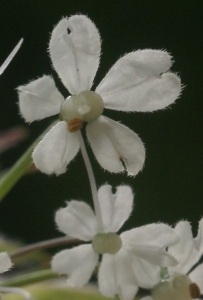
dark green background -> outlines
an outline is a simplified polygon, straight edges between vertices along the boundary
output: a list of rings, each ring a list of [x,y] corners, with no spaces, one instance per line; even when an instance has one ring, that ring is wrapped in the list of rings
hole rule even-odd
[[[24,121],[19,115],[15,88],[45,74],[52,74],[57,81],[57,85],[64,96],[68,95],[52,68],[47,52],[49,37],[54,27],[63,16],[68,16],[78,13],[86,14],[93,20],[100,31],[103,42],[101,64],[95,80],[95,85],[99,83],[109,69],[119,57],[132,50],[149,48],[156,49],[166,49],[173,55],[175,62],[171,70],[177,72],[181,78],[184,88],[181,98],[169,109],[152,113],[131,113],[117,112],[106,110],[105,115],[122,122],[138,133],[146,146],[147,155],[144,170],[134,178],[128,178],[124,175],[113,175],[103,171],[100,167],[89,149],[98,186],[107,182],[115,187],[123,182],[129,184],[133,187],[135,194],[135,206],[133,214],[126,224],[124,229],[153,222],[166,222],[172,225],[181,219],[190,220],[196,231],[198,222],[203,214],[203,106],[202,101],[203,41],[203,1],[159,0],[150,1],[142,0],[129,1],[125,0],[73,1],[48,1],[0,0],[0,62],[2,62],[20,38],[24,37],[25,41],[19,53],[0,79],[0,129],[4,130],[16,125],[23,125]],[[24,177],[7,196],[0,205],[0,231],[10,237],[19,239],[27,243],[60,235],[56,229],[53,218],[55,210],[64,205],[64,199],[83,199],[92,204],[89,185],[82,159],[80,153],[70,165],[67,174],[57,177],[38,173]],[[8,167],[12,165],[41,131],[50,123],[49,119],[29,125],[30,135],[29,139],[16,148],[9,151],[1,157],[2,168]]]

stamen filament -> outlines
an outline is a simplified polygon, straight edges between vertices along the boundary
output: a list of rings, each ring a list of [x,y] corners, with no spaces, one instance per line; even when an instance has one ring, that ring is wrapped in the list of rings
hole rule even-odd
[[[4,62],[0,67],[0,75],[2,74],[9,64],[16,54],[20,47],[23,41],[23,39],[21,38],[17,45],[15,47],[9,55]]]
[[[77,132],[79,139],[80,143],[81,151],[84,161],[88,175],[89,180],[94,204],[95,212],[98,224],[99,230],[99,232],[104,232],[104,228],[103,224],[101,211],[99,203],[98,194],[96,183],[92,167],[87,153],[83,138],[80,130]]]

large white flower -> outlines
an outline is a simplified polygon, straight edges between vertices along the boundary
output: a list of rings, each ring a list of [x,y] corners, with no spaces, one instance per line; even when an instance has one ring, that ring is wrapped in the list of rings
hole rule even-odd
[[[80,287],[87,283],[99,259],[99,254],[103,254],[102,260],[98,275],[99,289],[104,296],[113,297],[117,294],[124,300],[132,300],[137,291],[139,286],[146,288],[151,288],[158,282],[160,278],[159,274],[160,266],[173,266],[178,262],[166,251],[166,247],[174,244],[178,241],[178,237],[172,228],[164,224],[152,224],[133,229],[120,234],[120,236],[116,233],[130,216],[133,204],[133,194],[131,188],[127,186],[118,186],[115,194],[113,194],[109,185],[104,185],[99,189],[98,195],[104,229],[103,233],[99,232],[96,217],[89,205],[83,202],[73,200],[67,203],[67,207],[57,211],[55,219],[59,230],[72,237],[80,239],[84,241],[92,241],[92,244],[86,244],[70,249],[61,251],[53,257],[52,264],[52,269],[59,273],[68,275],[68,285],[73,286]]]
[[[168,252],[175,257],[178,262],[177,266],[168,267],[168,273],[170,277],[168,279],[164,279],[152,289],[152,295],[142,299],[143,300],[184,300],[199,299],[201,293],[203,295],[203,264],[197,264],[203,253],[203,219],[201,219],[199,223],[199,228],[197,237],[193,239],[190,223],[186,221],[181,221],[177,224],[175,228],[175,232],[179,235],[180,239],[178,243],[168,248]]]
[[[90,91],[99,64],[101,48],[101,42],[99,33],[93,22],[84,15],[75,15],[68,18],[62,19],[54,29],[52,33],[49,48],[53,66],[67,89],[72,95],[65,100],[57,89],[53,80],[50,76],[44,76],[18,88],[19,92],[19,104],[21,113],[27,122],[39,120],[59,113],[61,121],[52,128],[34,150],[33,157],[36,167],[47,174],[55,173],[59,174],[65,172],[67,165],[77,153],[80,147],[77,132],[82,127],[84,122],[88,122],[86,129],[88,140],[98,161],[103,168],[111,172],[122,172],[125,166],[129,175],[135,175],[142,169],[145,158],[145,151],[143,143],[137,135],[125,126],[106,117],[102,116],[103,108],[126,111],[132,111],[147,112],[162,109],[174,102],[180,94],[181,89],[180,78],[169,71],[172,64],[171,57],[167,52],[160,50],[141,50],[132,52],[120,58],[103,79],[94,92]]]

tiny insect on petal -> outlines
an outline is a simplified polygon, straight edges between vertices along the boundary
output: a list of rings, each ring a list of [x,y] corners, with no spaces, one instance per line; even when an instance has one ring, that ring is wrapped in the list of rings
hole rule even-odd
[[[80,119],[76,118],[72,119],[68,124],[68,131],[71,132],[75,132],[81,129],[83,125],[84,121]]]
[[[197,284],[195,283],[191,283],[189,286],[189,292],[192,299],[195,299],[200,297],[201,293],[199,288]]]

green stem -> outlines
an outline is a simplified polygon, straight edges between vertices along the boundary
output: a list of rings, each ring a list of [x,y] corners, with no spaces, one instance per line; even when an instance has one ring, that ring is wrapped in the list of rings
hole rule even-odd
[[[32,158],[31,156],[33,151],[35,147],[43,137],[56,123],[56,121],[50,125],[33,143],[26,151],[16,163],[12,166],[0,180],[0,202],[23,175],[30,166],[31,166],[32,162]]]
[[[12,286],[13,287],[17,287],[26,285],[34,283],[43,281],[49,279],[55,278],[58,277],[58,274],[53,272],[49,269],[45,269],[47,270],[42,270],[29,273],[22,275],[16,276],[15,278],[8,280],[2,284],[1,285],[1,286],[6,287]]]

